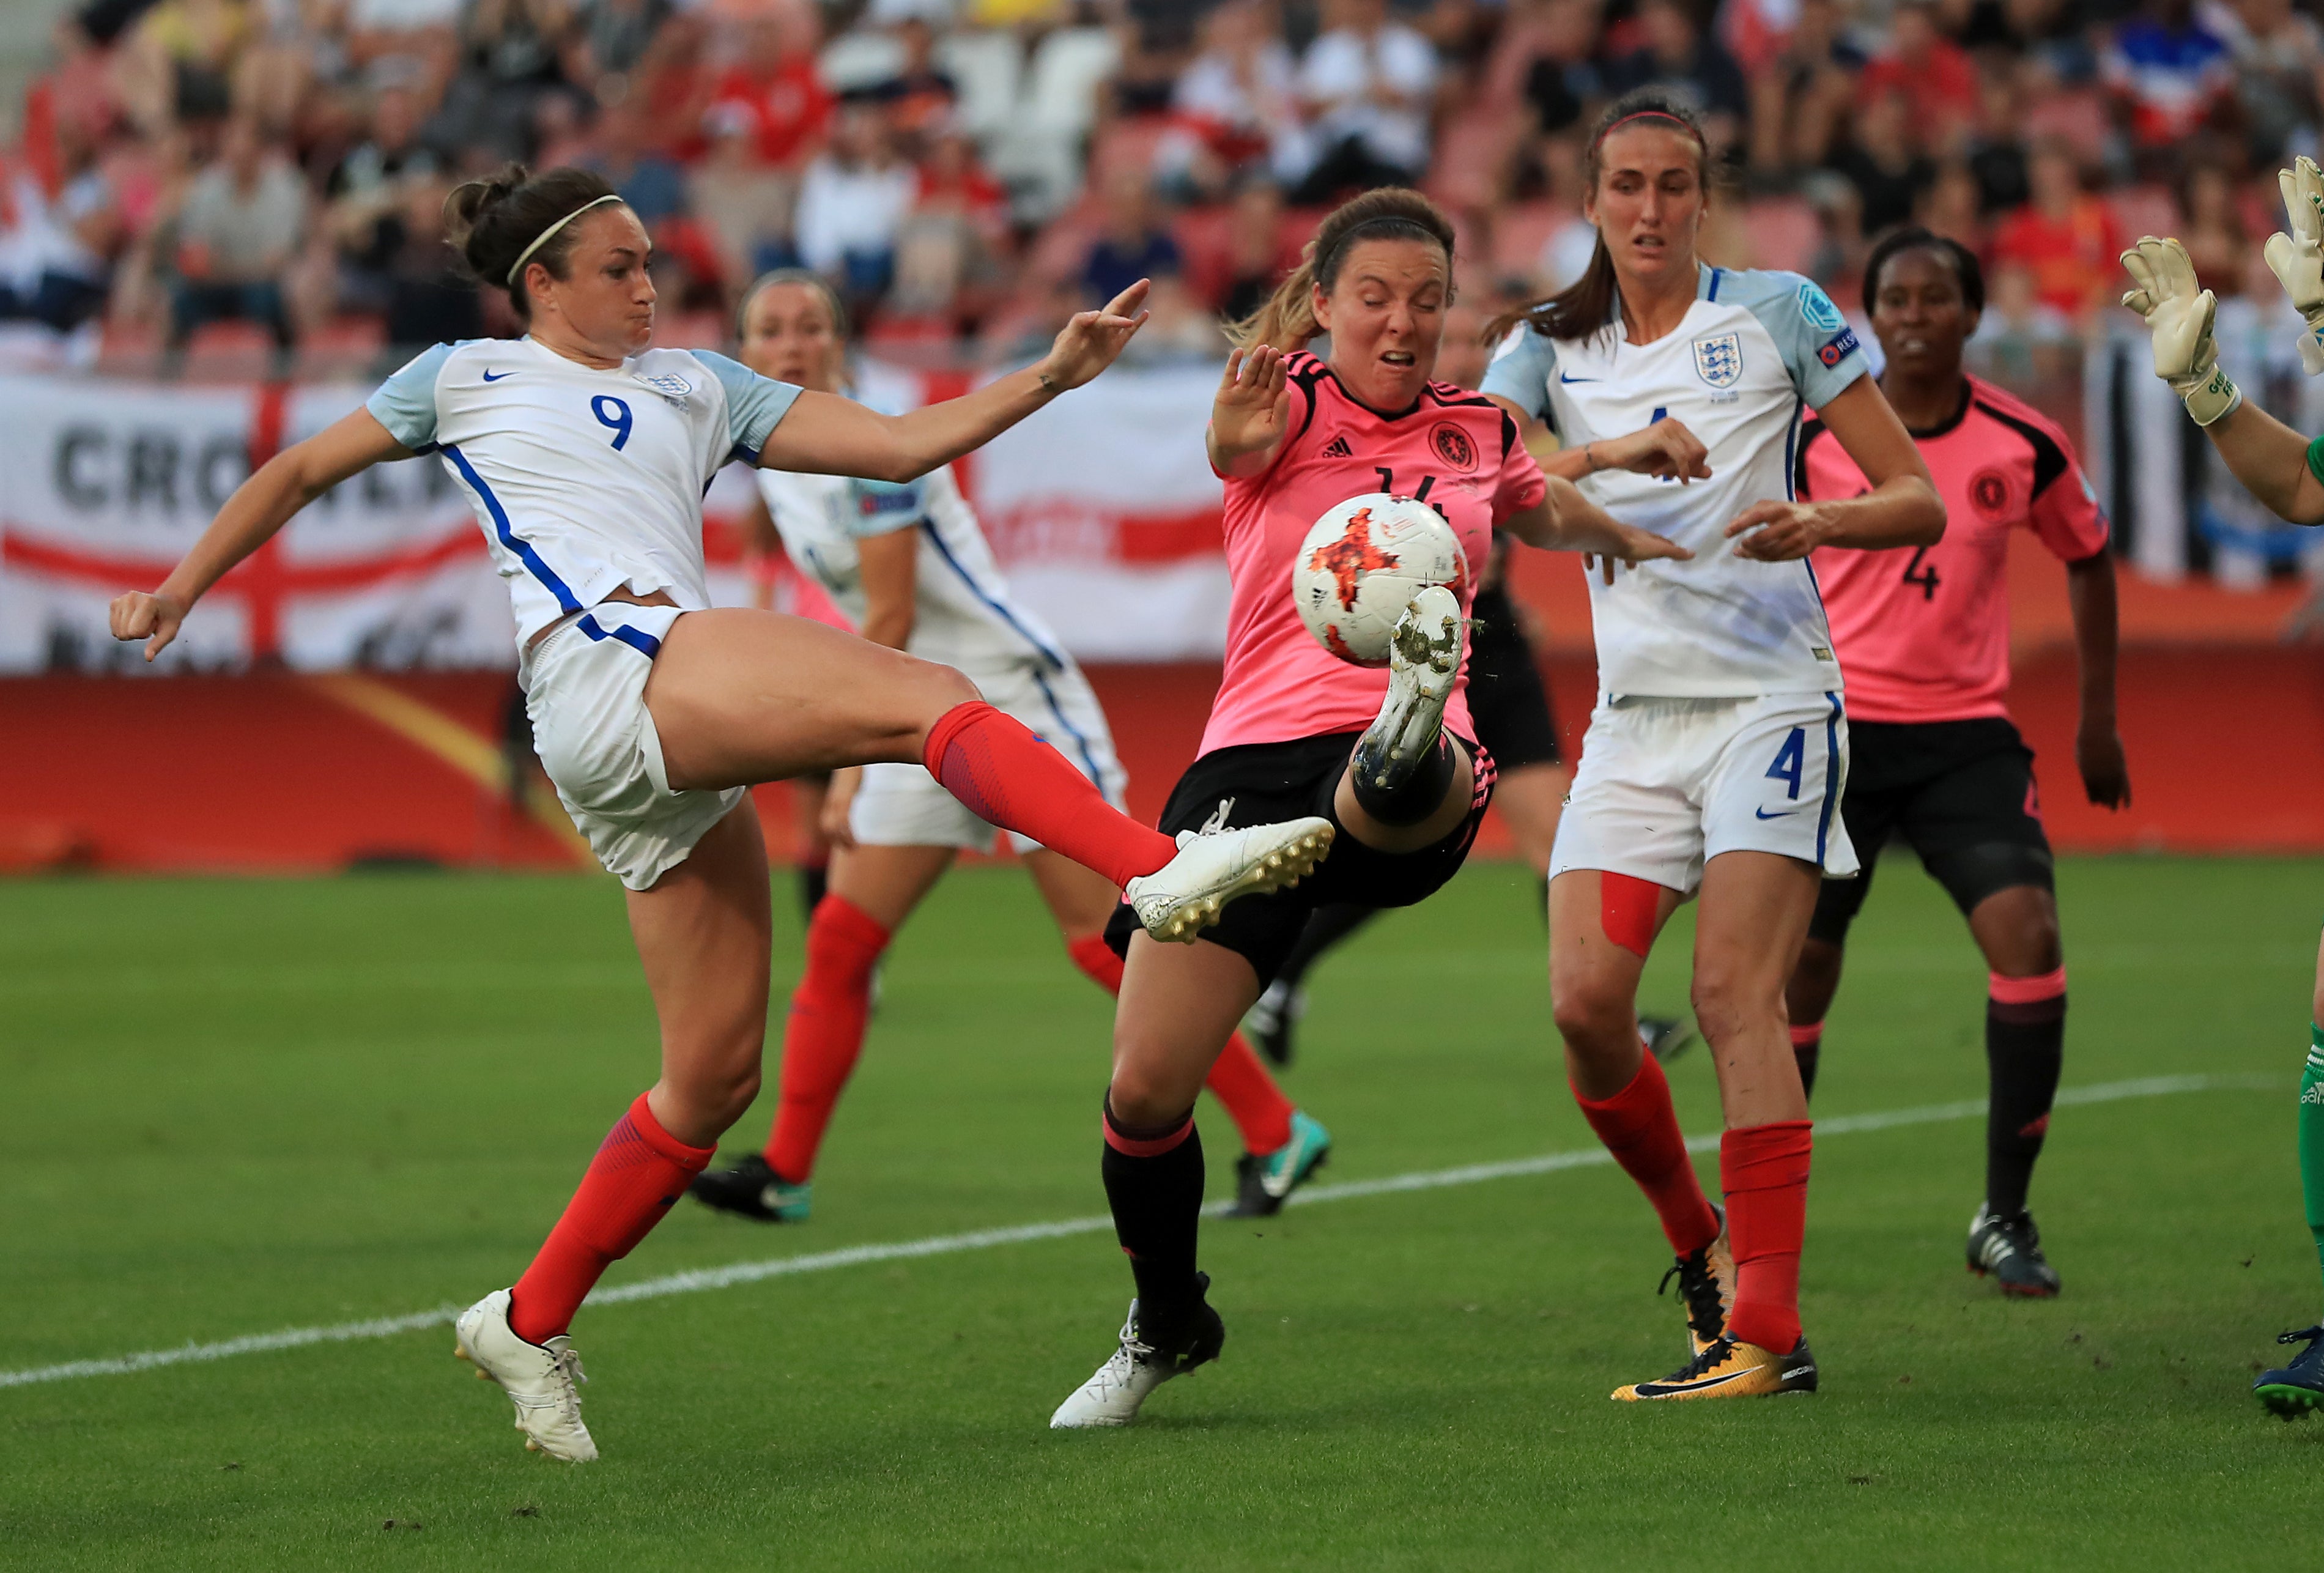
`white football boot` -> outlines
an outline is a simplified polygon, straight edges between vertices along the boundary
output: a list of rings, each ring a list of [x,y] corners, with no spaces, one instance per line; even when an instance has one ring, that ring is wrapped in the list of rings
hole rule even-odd
[[[1296,884],[1320,863],[1332,845],[1335,828],[1324,818],[1311,816],[1283,823],[1234,829],[1205,827],[1203,831],[1179,832],[1177,855],[1156,872],[1130,879],[1123,895],[1146,931],[1159,942],[1192,943],[1202,929],[1216,922],[1224,904],[1240,897],[1268,892]]]
[[[1379,714],[1355,747],[1353,766],[1370,787],[1394,792],[1437,744],[1443,713],[1453,689],[1461,664],[1463,620],[1457,598],[1444,586],[1432,585],[1423,588],[1411,601],[1391,636],[1389,688]]]
[[[1137,1301],[1133,1299],[1114,1354],[1053,1413],[1050,1429],[1120,1428],[1134,1421],[1145,1399],[1162,1384],[1218,1357],[1225,1337],[1222,1321],[1205,1302],[1198,1304],[1197,1314],[1176,1350],[1165,1350],[1145,1342],[1139,1323]]]
[[[527,1448],[570,1462],[595,1461],[599,1454],[581,1418],[577,1385],[586,1381],[578,1355],[566,1335],[552,1336],[544,1346],[530,1343],[514,1333],[508,1321],[512,1291],[503,1289],[489,1294],[458,1316],[455,1356],[475,1364],[477,1378],[495,1381],[515,1405],[515,1427],[525,1434]]]

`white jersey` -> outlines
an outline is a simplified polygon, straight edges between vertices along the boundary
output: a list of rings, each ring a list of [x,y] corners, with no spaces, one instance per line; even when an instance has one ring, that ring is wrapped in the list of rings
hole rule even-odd
[[[558,618],[601,604],[613,592],[666,593],[681,611],[709,608],[702,542],[702,496],[715,471],[736,456],[756,463],[759,449],[801,390],[762,377],[723,355],[689,350],[648,350],[609,370],[593,370],[527,338],[434,345],[387,380],[365,406],[399,443],[416,453],[436,452],[467,496],[512,599],[521,648]]]
[[[1625,522],[1662,534],[1694,552],[1691,562],[1654,561],[1621,572],[1611,587],[1589,575],[1601,692],[1610,696],[1723,697],[1838,692],[1842,679],[1812,570],[1804,559],[1770,564],[1741,557],[1723,532],[1738,512],[1757,501],[1793,499],[1802,408],[1821,409],[1869,370],[1844,317],[1816,283],[1790,271],[1725,270],[1702,267],[1697,298],[1674,330],[1648,345],[1627,344],[1617,323],[1590,338],[1554,340],[1522,324],[1499,348],[1481,386],[1547,420],[1565,446],[1628,434],[1666,416],[1680,420],[1708,447],[1711,479],[1684,484],[1623,472],[1601,472],[1579,482],[1586,495]]]
[[[973,677],[1032,664],[1056,673],[1071,666],[1056,636],[1014,598],[972,511],[949,466],[903,484],[762,469],[755,477],[788,553],[798,568],[821,586],[860,629],[867,615],[858,544],[864,538],[909,529],[918,535],[914,622],[906,648],[913,655],[954,667]]]

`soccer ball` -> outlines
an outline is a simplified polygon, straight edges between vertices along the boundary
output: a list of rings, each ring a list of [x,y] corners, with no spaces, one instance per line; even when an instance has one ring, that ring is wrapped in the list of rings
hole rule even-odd
[[[1387,667],[1394,628],[1414,596],[1426,585],[1447,585],[1458,598],[1466,589],[1468,566],[1464,550],[1450,525],[1427,504],[1386,492],[1353,496],[1325,513],[1313,527],[1299,547],[1293,567],[1293,591],[1301,619],[1323,647],[1344,661],[1365,667]]]

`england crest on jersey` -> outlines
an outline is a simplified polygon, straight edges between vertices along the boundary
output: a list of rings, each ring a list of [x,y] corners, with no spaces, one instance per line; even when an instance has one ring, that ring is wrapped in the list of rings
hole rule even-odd
[[[1723,390],[1732,386],[1739,380],[1742,370],[1742,354],[1739,333],[1729,332],[1694,339],[1692,345],[1695,367],[1701,379],[1711,387]]]
[[[683,406],[694,390],[693,384],[687,379],[674,373],[664,373],[654,374],[634,373],[634,380],[659,393],[674,403]]]

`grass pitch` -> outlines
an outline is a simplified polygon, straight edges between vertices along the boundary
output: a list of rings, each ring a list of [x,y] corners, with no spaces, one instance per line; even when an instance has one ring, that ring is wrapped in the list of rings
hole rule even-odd
[[[1222,1361],[1161,1392],[1126,1433],[1050,1434],[1049,1410],[1108,1353],[1130,1284],[1109,1237],[1094,1232],[585,1310],[576,1329],[603,1462],[574,1469],[524,1453],[497,1391],[463,1378],[447,1328],[0,1390],[0,1566],[33,1568],[722,1568],[2313,1567],[2324,1423],[2279,1424],[2246,1395],[2275,1331],[2311,1320],[2319,1285],[2299,1207],[2292,1124],[2324,864],[2126,860],[2067,863],[2061,888],[2072,987],[2067,1084],[2187,1073],[2273,1081],[2070,1108],[2057,1118],[2034,1200],[2067,1292],[2053,1304],[2007,1304],[1960,1266],[1983,1170],[1979,1119],[1827,1135],[1818,1148],[1803,1298],[1825,1387],[1814,1399],[1638,1409],[1607,1402],[1613,1385],[1680,1363],[1681,1312],[1653,1292],[1666,1258],[1645,1201],[1606,1165],[1302,1207],[1259,1226],[1206,1223],[1204,1256],[1231,1334]],[[601,1133],[652,1072],[654,1026],[610,881],[404,876],[300,882],[113,881],[0,883],[0,1371],[462,1304],[513,1277],[560,1207]],[[1006,868],[956,874],[897,944],[865,1058],[827,1145],[811,1225],[767,1229],[685,1205],[607,1281],[1101,1213],[1096,1128],[1109,1008],[1064,959],[1027,882]],[[1388,917],[1322,969],[1290,1087],[1335,1133],[1334,1182],[1592,1147],[1557,1073],[1529,878],[1480,865],[1425,908]],[[1821,1118],[1981,1098],[1983,968],[1942,896],[1909,864],[1891,863],[1859,928],[1827,1042]],[[1685,1128],[1718,1128],[1711,1067],[1699,1049],[1672,1071]],[[1649,970],[1648,1004],[1683,1000],[1686,914]],[[1231,1193],[1232,1125],[1205,1105],[1213,1197]],[[796,933],[778,944],[779,996],[796,970]]]

